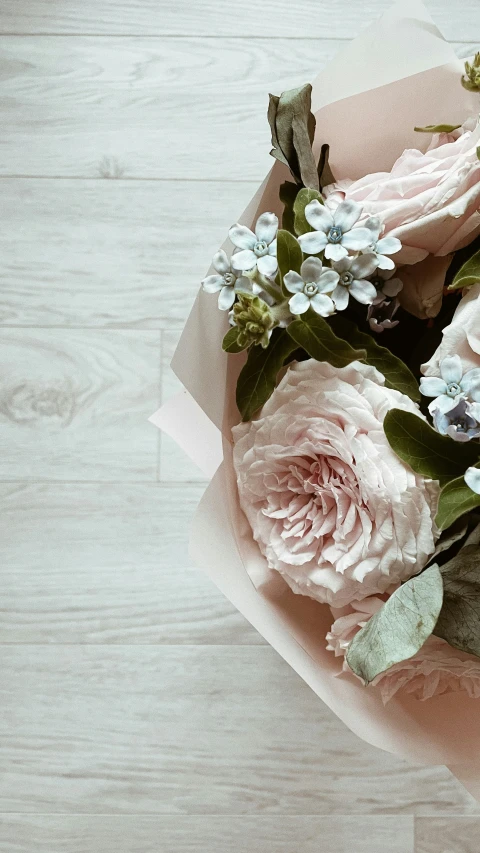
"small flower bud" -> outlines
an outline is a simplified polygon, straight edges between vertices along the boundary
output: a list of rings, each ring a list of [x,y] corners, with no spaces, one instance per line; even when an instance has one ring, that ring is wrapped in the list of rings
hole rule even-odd
[[[465,75],[462,79],[462,84],[468,91],[480,92],[480,53],[476,53],[473,63],[465,62]]]
[[[268,304],[257,296],[244,293],[238,293],[238,301],[233,308],[233,321],[239,330],[238,335],[238,343],[243,348],[247,348],[254,344],[260,345],[265,349],[268,345],[272,330],[275,324],[275,321]]]

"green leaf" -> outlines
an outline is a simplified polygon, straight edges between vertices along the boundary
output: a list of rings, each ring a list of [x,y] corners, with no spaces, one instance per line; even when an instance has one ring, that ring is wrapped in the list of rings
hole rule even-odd
[[[242,352],[246,347],[239,346],[237,339],[239,331],[237,327],[232,327],[226,334],[223,340],[222,346],[223,350],[229,353],[237,353]]]
[[[462,125],[439,124],[437,125],[430,125],[423,127],[415,127],[414,130],[421,133],[450,133],[460,128]]]
[[[327,144],[322,145],[318,166],[319,184],[321,191],[325,187],[335,182],[335,178],[329,165],[329,156],[330,146]]]
[[[348,342],[336,336],[327,322],[311,309],[302,315],[301,319],[295,320],[288,326],[287,331],[290,337],[313,358],[320,362],[325,361],[338,368],[344,367],[355,360],[363,360],[366,355],[365,350],[354,349]]]
[[[394,665],[415,655],[433,632],[442,606],[443,596],[442,576],[438,565],[433,565],[421,574],[409,580],[395,591],[382,607],[355,636],[349,646],[346,659],[351,669],[369,685],[380,673],[384,672]]]
[[[259,346],[254,346],[250,349],[247,361],[240,374],[237,382],[236,397],[237,405],[244,422],[251,420],[256,411],[261,408],[271,395],[275,387],[277,375],[286,360],[296,346],[283,329],[275,329],[272,334],[269,345],[265,350]]]
[[[466,288],[480,282],[480,250],[470,258],[461,268],[454,278],[452,283],[448,289],[450,290],[454,290]]]
[[[471,490],[467,485],[463,475],[450,481],[442,490],[440,495],[436,519],[436,523],[440,530],[444,530],[448,528],[459,518],[466,513],[480,506],[480,496]],[[475,467],[479,467],[478,463]]]
[[[294,204],[294,228],[297,235],[301,235],[312,231],[313,230],[306,219],[305,214],[305,208],[311,201],[316,200],[320,201],[323,205],[323,199],[321,195],[317,190],[304,188],[299,191]]]
[[[480,146],[478,147],[477,147],[476,151],[477,159],[479,159],[480,161]]]
[[[332,326],[335,332],[350,342],[352,346],[366,350],[366,363],[376,368],[384,375],[386,387],[395,389],[408,396],[415,402],[419,402],[421,398],[418,381],[402,360],[393,355],[388,349],[379,345],[371,335],[359,331],[355,324],[338,314],[332,321]]]
[[[299,185],[290,181],[285,181],[280,187],[279,193],[280,201],[284,204],[284,208],[282,216],[282,228],[294,234],[294,222],[295,218],[294,211],[294,203],[299,191]]]
[[[462,444],[438,433],[427,423],[420,416],[400,409],[391,409],[384,418],[384,431],[391,447],[398,456],[416,472],[428,477],[445,483],[462,475],[468,467],[475,465],[480,456],[480,447],[475,447],[473,442]]]
[[[270,95],[268,118],[271,128],[273,149],[270,153],[274,157],[289,166],[293,176],[300,184],[319,190],[318,176],[312,147],[315,131],[315,119],[311,111],[311,84],[285,92],[279,97]]]
[[[444,602],[433,634],[445,640],[452,646],[465,652],[480,657],[480,550],[478,545],[465,547],[451,560],[441,567],[444,590]]]
[[[285,288],[283,284],[283,278],[290,270],[299,273],[303,260],[303,252],[297,239],[289,232],[283,229],[278,231],[277,236],[277,259],[280,276],[280,282],[283,292],[286,297],[292,296]]]

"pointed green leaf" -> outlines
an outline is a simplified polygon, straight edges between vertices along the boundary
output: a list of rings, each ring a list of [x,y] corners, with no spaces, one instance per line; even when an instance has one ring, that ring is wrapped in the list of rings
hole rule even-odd
[[[273,149],[270,153],[275,158],[288,165],[293,175],[298,182],[318,190],[318,176],[312,146],[315,130],[315,119],[311,111],[311,84],[285,92],[279,97],[270,95],[268,118],[271,128]]]
[[[344,367],[355,360],[361,360],[365,358],[365,350],[354,349],[348,342],[336,336],[329,325],[325,320],[310,309],[307,313],[303,314],[301,319],[295,320],[286,328],[290,337],[312,357],[318,361],[325,361],[338,368]]]
[[[244,422],[251,420],[256,411],[261,408],[271,395],[275,387],[277,375],[289,355],[295,350],[296,346],[283,329],[275,329],[272,334],[269,346],[265,349],[259,346],[254,346],[250,349],[247,361],[240,374],[237,382],[236,397],[237,405]]]
[[[277,232],[277,259],[280,276],[280,283],[285,297],[290,298],[291,294],[286,290],[283,284],[283,277],[290,271],[294,271],[300,273],[301,266],[303,261],[303,252],[297,239],[289,232],[282,229]]]
[[[477,464],[480,453],[480,447],[475,447],[473,442],[462,444],[438,433],[418,415],[399,409],[391,409],[384,418],[384,430],[390,445],[396,454],[417,473],[444,483],[463,475],[467,468]]]
[[[229,353],[237,353],[242,352],[246,347],[239,346],[237,339],[239,331],[237,327],[232,327],[226,334],[223,340],[222,346],[223,350]]]
[[[440,495],[436,519],[436,523],[440,530],[444,530],[448,528],[459,518],[466,513],[480,506],[480,495],[473,492],[467,485],[462,474],[461,476],[449,482],[442,490]],[[479,467],[478,463],[475,467]]]
[[[411,398],[414,402],[419,402],[421,398],[418,381],[402,360],[393,355],[388,349],[379,345],[371,335],[359,331],[355,324],[341,315],[338,315],[332,319],[332,326],[335,332],[347,340],[355,347],[365,349],[366,353],[366,363],[371,365],[384,375],[386,387],[398,390]]]
[[[329,156],[330,146],[327,144],[322,145],[319,161],[318,170],[320,190],[329,185],[335,182],[335,178],[331,170],[329,163]]]
[[[452,283],[448,289],[451,290],[456,290],[466,288],[480,282],[480,250],[470,258],[461,268],[457,274],[456,274]]]
[[[316,200],[320,201],[323,205],[323,199],[320,193],[316,190],[304,188],[299,191],[294,204],[294,228],[297,235],[302,235],[314,230],[309,224],[305,216],[305,208],[311,201]]]
[[[438,125],[430,125],[423,127],[415,127],[414,130],[421,133],[451,133],[459,128],[463,125],[437,124]]]
[[[346,659],[351,669],[368,684],[395,664],[408,659],[416,654],[433,632],[442,606],[443,594],[442,578],[438,565],[433,565],[421,574],[409,580],[393,593],[383,606],[354,637],[349,646]]]
[[[465,547],[451,560],[441,567],[444,590],[444,602],[434,631],[435,635],[445,640],[452,646],[464,652],[480,657],[480,548],[476,545]]]

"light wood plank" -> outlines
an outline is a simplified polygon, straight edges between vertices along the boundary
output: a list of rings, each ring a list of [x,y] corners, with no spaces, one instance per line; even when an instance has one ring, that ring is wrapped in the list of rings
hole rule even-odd
[[[174,439],[162,432],[160,440],[160,466],[159,473],[161,482],[204,482],[205,478],[204,474],[191,460],[183,450],[179,448]],[[170,329],[162,333],[162,404],[180,391],[182,386],[170,367],[170,363],[172,359],[181,333],[181,329]],[[217,310],[216,302],[212,299],[212,310]]]
[[[3,129],[0,144],[0,175],[19,175],[104,177],[262,180],[270,165],[270,133],[266,115],[269,90],[278,91],[311,80],[337,51],[339,42],[214,39],[14,37],[1,40],[0,63],[3,97],[0,108]]]
[[[443,817],[427,817],[417,819],[415,826],[415,853],[479,853],[480,819],[471,817]]]
[[[0,657],[1,692],[0,745],[2,772],[0,779],[0,811],[28,813],[229,814],[332,815],[351,814],[478,813],[480,807],[444,768],[417,768],[367,745],[350,733],[270,647],[255,647],[53,646],[2,646]]]
[[[3,329],[0,335],[0,431],[3,447],[9,450],[0,457],[0,480],[95,481],[155,481],[157,466],[157,432],[146,419],[158,407],[159,385],[160,339],[158,332],[69,330],[25,330]]]
[[[244,36],[249,38],[261,35],[267,30],[271,36],[303,37],[307,31],[310,36],[351,38],[392,5],[391,0],[373,0],[360,4],[354,0],[337,0],[312,6],[308,0],[301,0],[293,6],[288,0],[263,0],[260,14],[258,4],[253,0],[246,0],[240,9],[235,5],[224,4],[217,0],[208,0],[201,4],[192,3],[172,4],[165,0],[142,0],[141,4],[133,0],[102,0],[101,4],[93,0],[86,0],[81,4],[76,0],[66,0],[52,4],[50,0],[29,0],[28,4],[22,4],[15,0],[3,0],[0,25],[2,33],[103,33],[175,35],[188,34],[211,36]],[[426,5],[448,39],[455,40],[468,40],[474,38],[479,25],[477,0],[462,0],[453,13],[451,0],[426,0]]]
[[[188,556],[188,528],[203,490],[202,486],[115,485],[97,484],[15,485],[0,485],[0,503],[3,522],[2,547],[2,588],[0,614],[0,643],[52,643],[265,644],[264,640],[233,607],[202,572],[193,567]]]
[[[269,128],[266,117],[269,90],[277,93],[312,79],[339,50],[342,41],[257,38],[253,39],[160,38],[12,37],[3,39],[0,45],[0,72],[2,76],[0,175],[126,178],[166,178],[261,181],[271,164]],[[462,53],[471,53],[476,45],[456,45]],[[152,210],[151,227],[155,226],[155,216]],[[480,18],[476,24],[480,42]],[[75,232],[81,231],[76,220]]]
[[[413,853],[413,819],[407,816],[355,817],[348,816],[296,817],[274,816],[213,817],[88,816],[71,816],[5,815],[0,820],[0,853],[101,853],[193,853],[267,853],[291,853],[295,850],[308,853]]]
[[[155,329],[184,323],[212,257],[258,186],[254,183],[228,184],[97,181],[4,179],[0,184],[0,254],[2,258],[2,272],[0,276],[0,322],[5,326],[126,326]],[[125,341],[141,340],[125,332]],[[123,340],[121,336],[105,336],[105,340]],[[153,357],[150,369],[156,364]]]

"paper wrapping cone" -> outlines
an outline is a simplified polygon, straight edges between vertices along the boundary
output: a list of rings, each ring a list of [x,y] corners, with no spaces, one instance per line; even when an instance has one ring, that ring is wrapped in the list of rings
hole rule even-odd
[[[420,702],[407,695],[397,696],[385,707],[377,690],[364,688],[356,680],[340,675],[338,659],[325,649],[325,635],[332,622],[329,607],[292,593],[277,573],[271,572],[254,542],[247,522],[240,509],[231,460],[231,427],[240,420],[235,403],[236,379],[246,356],[227,356],[220,347],[229,323],[225,312],[218,311],[214,299],[200,290],[171,365],[186,389],[150,419],[170,434],[212,480],[197,511],[191,537],[191,553],[195,563],[202,567],[222,592],[351,730],[373,745],[420,763],[446,765],[480,802],[480,703],[459,692]],[[467,116],[478,111],[477,98],[459,86],[463,66],[435,26],[422,3],[403,0],[341,52],[313,83],[312,104],[317,117],[316,150],[326,141],[331,145],[331,166],[337,178],[356,178],[373,171],[389,170],[405,148],[427,146],[429,138],[419,138],[413,127],[443,121],[461,124]],[[282,215],[277,190],[288,175],[284,166],[277,161],[239,221],[250,227],[262,211],[270,210]]]

